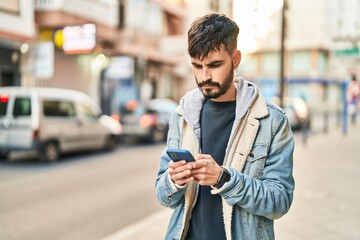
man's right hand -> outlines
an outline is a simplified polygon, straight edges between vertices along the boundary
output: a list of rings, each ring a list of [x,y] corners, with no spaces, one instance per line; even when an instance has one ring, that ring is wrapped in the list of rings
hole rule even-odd
[[[189,182],[194,180],[194,179],[191,175],[191,169],[193,169],[193,167],[192,163],[189,162],[189,163],[184,160],[183,160],[175,162],[171,161],[170,161],[168,165],[169,169],[168,172],[171,178],[174,183],[180,186],[187,184]]]

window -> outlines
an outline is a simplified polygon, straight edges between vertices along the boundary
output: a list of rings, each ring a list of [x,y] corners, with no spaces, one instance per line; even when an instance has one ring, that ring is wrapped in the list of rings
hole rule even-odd
[[[83,114],[83,116],[87,119],[97,119],[97,117],[95,113],[87,106],[85,105],[81,105],[81,110]]]
[[[325,73],[327,69],[327,52],[321,52],[319,53],[318,62],[318,69],[320,73]]]
[[[280,55],[277,53],[264,53],[261,57],[261,69],[263,74],[276,74],[279,72],[280,68]]]
[[[13,112],[13,116],[16,117],[30,116],[31,114],[31,99],[29,98],[16,98],[15,100]]]
[[[219,0],[211,0],[210,3],[210,9],[215,12],[219,12]]]
[[[75,117],[76,115],[75,107],[73,103],[68,101],[57,101],[47,100],[45,101],[44,102],[43,111],[45,116],[54,117]]]
[[[295,52],[291,54],[290,60],[290,64],[291,72],[295,74],[303,74],[308,73],[311,69],[311,57],[309,52],[303,51],[298,51],[300,52]]]
[[[243,74],[256,74],[257,72],[257,60],[255,56],[251,55],[246,55],[244,54],[242,58],[241,65],[240,63],[239,69],[242,75]]]
[[[122,29],[123,28],[125,28],[125,11],[126,13],[125,8],[126,7],[124,1],[125,0],[120,0],[119,3],[119,23],[118,27]]]
[[[0,1],[0,12],[10,13],[11,14],[15,14],[19,15],[20,11],[20,4],[19,0],[4,0]]]

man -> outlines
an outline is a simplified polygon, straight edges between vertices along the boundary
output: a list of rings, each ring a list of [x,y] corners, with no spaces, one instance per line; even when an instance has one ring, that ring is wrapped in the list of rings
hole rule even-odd
[[[347,87],[347,98],[348,108],[348,112],[351,118],[351,122],[354,126],[356,124],[357,110],[358,106],[357,106],[360,99],[360,84],[357,80],[355,73],[353,76],[352,74],[351,80]]]
[[[289,210],[293,198],[294,182],[292,174],[294,141],[289,123],[283,110],[268,102],[260,95],[256,86],[242,78],[232,79],[241,59],[241,54],[237,47],[237,37],[239,29],[235,22],[223,15],[212,13],[197,19],[188,32],[188,52],[191,58],[192,68],[198,88],[186,93],[171,120],[166,148],[162,154],[156,182],[157,197],[162,205],[175,209],[171,218],[165,239],[204,239],[208,240],[239,239],[274,239],[273,220],[279,218]],[[165,152],[170,148],[189,150],[196,158],[195,162],[178,161],[172,162]]]

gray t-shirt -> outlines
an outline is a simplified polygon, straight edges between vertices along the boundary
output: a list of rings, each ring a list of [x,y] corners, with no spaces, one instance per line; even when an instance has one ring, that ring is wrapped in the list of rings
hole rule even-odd
[[[206,100],[203,106],[201,114],[201,150],[203,154],[210,154],[220,166],[223,164],[225,152],[235,117],[236,101],[226,102],[214,102],[210,100]],[[218,240],[226,239],[223,220],[222,205],[221,197],[219,194],[213,195],[210,192],[212,187],[206,186],[199,186],[199,191],[196,204],[192,212],[192,217],[190,221],[190,225],[186,239],[189,240]]]

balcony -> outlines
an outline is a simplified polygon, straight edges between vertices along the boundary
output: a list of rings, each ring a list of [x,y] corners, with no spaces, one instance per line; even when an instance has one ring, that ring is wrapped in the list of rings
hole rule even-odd
[[[33,9],[34,7],[32,1],[23,1],[19,2],[11,1],[7,1],[8,3],[7,5],[4,0],[4,4],[0,4],[0,42],[6,41],[11,45],[15,42],[25,42],[30,40],[35,37],[35,26],[33,21],[34,17]]]
[[[96,34],[98,38],[111,42],[115,40],[119,16],[118,0],[39,0],[35,0],[35,21],[40,28],[57,28],[72,25],[80,25],[88,23],[92,23],[96,24]]]
[[[80,17],[86,19],[95,23],[104,25],[108,27],[117,27],[118,23],[119,15],[118,0],[94,0],[90,1],[86,0],[35,0],[35,10],[38,12],[62,12],[70,14],[74,16],[74,18]]]

